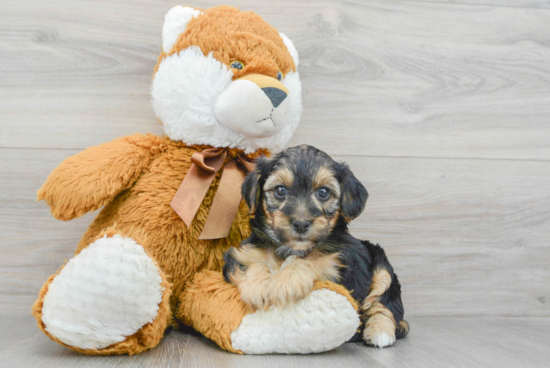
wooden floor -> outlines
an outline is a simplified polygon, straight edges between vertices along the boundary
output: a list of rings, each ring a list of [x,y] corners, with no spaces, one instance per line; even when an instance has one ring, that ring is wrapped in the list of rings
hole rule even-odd
[[[176,367],[197,368],[210,367],[261,368],[282,367],[288,368],[395,367],[422,368],[429,367],[548,367],[550,356],[548,338],[550,334],[550,318],[411,318],[411,333],[407,338],[400,340],[392,347],[381,349],[368,347],[361,343],[348,343],[330,352],[314,355],[296,356],[281,355],[245,356],[225,352],[200,335],[170,331],[156,349],[135,356],[95,357],[80,355],[54,343],[38,330],[33,317],[0,317],[0,330],[11,338],[0,343],[0,367],[30,367],[55,368],[92,367],[96,368],[117,367]]]
[[[446,0],[416,1],[361,0],[271,1],[236,0],[228,3],[258,13],[293,40],[300,54],[304,107],[303,119],[290,145],[309,143],[348,163],[371,193],[366,212],[351,225],[354,235],[383,244],[402,283],[406,316],[414,322],[410,337],[390,349],[377,350],[349,344],[333,353],[310,357],[238,357],[223,353],[203,339],[172,332],[160,348],[141,356],[103,359],[77,356],[47,340],[29,319],[30,309],[43,282],[70,256],[95,213],[65,224],[52,218],[45,203],[36,203],[35,194],[48,175],[63,159],[84,149],[135,132],[163,133],[149,104],[151,75],[160,50],[163,15],[178,2],[143,0],[50,0],[0,0],[0,314],[4,316],[0,333],[0,366],[68,366],[76,362],[95,366],[140,363],[147,366],[179,365],[188,366],[242,365],[339,366],[347,365],[376,366],[451,366],[542,366],[549,360],[550,274],[550,0]],[[218,2],[195,0],[192,5],[206,9]]]

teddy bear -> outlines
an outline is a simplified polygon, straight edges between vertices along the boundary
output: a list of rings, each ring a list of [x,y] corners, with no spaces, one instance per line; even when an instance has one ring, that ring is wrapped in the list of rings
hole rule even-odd
[[[133,134],[87,149],[63,161],[51,174],[38,192],[37,198],[46,202],[55,218],[67,221],[102,208],[79,242],[74,257],[46,281],[32,310],[40,329],[54,341],[78,352],[93,355],[134,354],[157,346],[168,327],[191,326],[226,350],[237,353],[306,353],[330,350],[349,340],[356,333],[359,323],[356,303],[342,286],[327,282],[317,283],[309,296],[287,308],[255,311],[242,302],[235,286],[225,282],[221,273],[224,252],[249,236],[249,211],[240,194],[240,187],[255,158],[284,148],[298,125],[302,111],[298,53],[291,40],[268,24],[257,14],[223,6],[202,10],[177,5],[166,14],[162,32],[162,50],[155,68],[151,89],[153,110],[164,128],[164,136]]]

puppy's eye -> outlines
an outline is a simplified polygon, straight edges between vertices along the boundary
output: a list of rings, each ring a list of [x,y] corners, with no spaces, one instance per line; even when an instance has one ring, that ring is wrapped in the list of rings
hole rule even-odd
[[[233,61],[230,63],[230,67],[238,70],[242,70],[244,67],[244,63],[243,63],[240,61]]]
[[[287,189],[286,187],[281,185],[282,186],[277,186],[274,191],[275,196],[280,199],[281,199],[285,198],[287,193]]]
[[[322,200],[324,200],[328,199],[330,195],[330,191],[325,187],[321,187],[317,192],[317,196]]]
[[[279,71],[276,76],[277,80],[281,81],[283,78],[283,74]]]

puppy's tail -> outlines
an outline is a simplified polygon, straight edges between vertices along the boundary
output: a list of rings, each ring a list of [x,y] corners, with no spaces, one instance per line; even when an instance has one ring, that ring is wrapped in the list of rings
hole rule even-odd
[[[409,325],[407,321],[405,320],[401,320],[396,328],[396,339],[399,339],[403,338],[408,335],[409,329]]]

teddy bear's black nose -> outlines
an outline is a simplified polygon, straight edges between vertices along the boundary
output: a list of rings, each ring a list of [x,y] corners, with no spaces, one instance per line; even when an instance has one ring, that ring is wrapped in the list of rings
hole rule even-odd
[[[283,101],[287,96],[287,93],[286,93],[280,89],[273,87],[266,87],[261,90],[268,96],[272,103],[275,108],[277,108]]]

